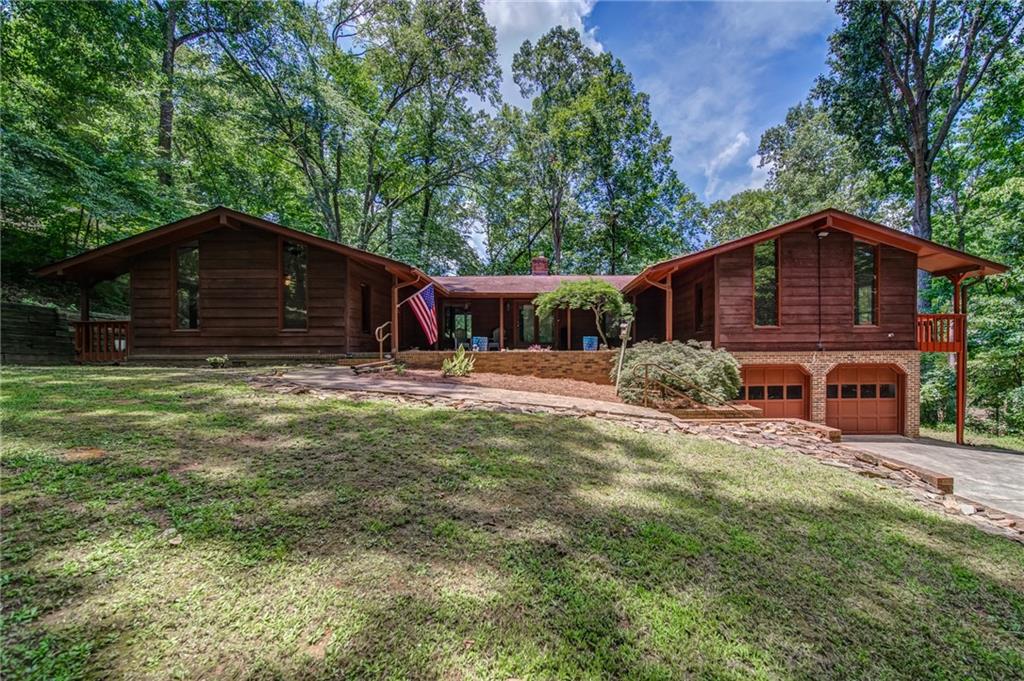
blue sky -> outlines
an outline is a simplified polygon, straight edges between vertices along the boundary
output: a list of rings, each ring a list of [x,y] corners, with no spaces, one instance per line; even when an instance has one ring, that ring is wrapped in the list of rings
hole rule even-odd
[[[522,103],[510,74],[511,58],[524,39],[535,40],[556,24],[579,29],[594,49],[609,51],[622,60],[633,75],[639,89],[651,95],[652,110],[663,132],[671,136],[676,169],[682,179],[704,202],[725,198],[736,192],[764,184],[765,170],[757,167],[757,146],[763,130],[782,121],[788,108],[804,99],[825,66],[827,38],[838,22],[832,6],[823,1],[783,2],[621,2],[570,0],[566,2],[486,0],[487,16],[496,28],[504,78],[503,93],[511,102]]]

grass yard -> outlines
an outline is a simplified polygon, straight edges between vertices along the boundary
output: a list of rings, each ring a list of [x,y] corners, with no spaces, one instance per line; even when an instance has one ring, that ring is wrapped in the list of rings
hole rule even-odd
[[[232,371],[127,368],[6,369],[3,374],[2,557],[3,678],[574,678],[1019,678],[1024,676],[1024,547],[919,508],[892,489],[805,458],[674,436],[646,435],[592,421],[407,407],[254,392]]]
[[[1024,435],[996,435],[975,430],[965,429],[965,440],[970,445],[980,447],[996,447],[1020,452],[1024,452]],[[921,437],[928,437],[951,442],[955,442],[955,427],[943,423],[942,427],[928,426],[921,426],[920,431]]]

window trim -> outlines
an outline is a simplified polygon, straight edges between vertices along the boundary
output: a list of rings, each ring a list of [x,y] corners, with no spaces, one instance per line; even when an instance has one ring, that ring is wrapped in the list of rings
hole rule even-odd
[[[757,329],[774,329],[781,328],[781,308],[782,288],[781,265],[781,237],[776,237],[772,240],[775,245],[775,324],[767,325],[758,325],[757,320],[757,299],[756,278],[757,256],[757,247],[770,240],[754,243],[751,248],[751,262],[752,266],[751,273],[751,299],[752,303],[751,314],[752,328]]]
[[[178,323],[178,253],[180,249],[194,243],[198,260],[200,247],[199,239],[195,238],[188,241],[173,244],[170,248],[170,326],[172,333],[199,333],[202,328],[201,302],[197,301],[197,326],[193,328],[179,328]],[[201,269],[201,262],[197,262],[197,276],[199,280],[197,284],[197,296],[201,291],[202,282]]]
[[[309,329],[309,280],[308,276],[309,266],[309,252],[308,245],[278,236],[277,251],[277,304],[278,312],[277,319],[278,331],[285,333],[307,333]],[[307,278],[304,292],[305,296],[306,324],[304,328],[284,328],[284,321],[284,246],[286,242],[300,246],[306,250],[306,270]]]
[[[860,239],[854,239],[851,260],[852,288],[851,308],[852,312],[852,324],[855,329],[876,330],[881,326],[880,309],[881,285],[880,271],[881,251],[880,244]],[[872,248],[874,260],[874,278],[873,323],[859,324],[857,317],[857,299],[858,293],[856,264],[857,260],[857,247],[862,244]]]

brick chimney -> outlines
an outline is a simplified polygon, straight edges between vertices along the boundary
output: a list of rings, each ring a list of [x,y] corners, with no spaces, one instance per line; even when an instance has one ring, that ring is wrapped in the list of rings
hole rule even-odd
[[[548,266],[549,262],[547,258],[543,255],[532,258],[531,265],[531,275],[548,275],[549,271]]]

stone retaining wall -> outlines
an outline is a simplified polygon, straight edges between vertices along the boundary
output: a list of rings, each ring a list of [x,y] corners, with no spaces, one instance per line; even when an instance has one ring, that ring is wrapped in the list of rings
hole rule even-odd
[[[732,353],[742,365],[770,365],[793,364],[803,367],[810,375],[810,421],[821,424],[826,424],[826,379],[829,372],[837,366],[856,364],[896,366],[905,376],[904,385],[904,436],[918,437],[920,422],[920,352],[916,350],[881,350],[877,351],[778,351],[736,352]]]
[[[55,308],[4,302],[0,308],[0,364],[61,364],[74,362],[73,335],[66,315]]]
[[[542,351],[538,352],[522,351],[471,352],[475,359],[475,372],[535,376],[541,378],[564,378],[603,384],[611,384],[610,374],[617,351]],[[401,351],[398,359],[411,369],[440,369],[443,359],[453,355],[452,351]]]

